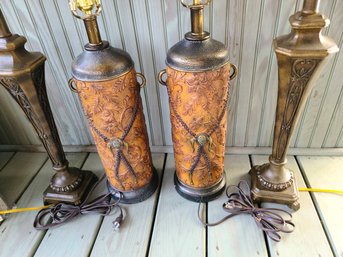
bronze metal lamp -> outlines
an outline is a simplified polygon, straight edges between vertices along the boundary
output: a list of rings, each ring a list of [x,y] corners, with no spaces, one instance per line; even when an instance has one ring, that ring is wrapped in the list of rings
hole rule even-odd
[[[79,204],[87,194],[89,189],[97,180],[96,176],[90,171],[81,171],[79,168],[69,167],[62,146],[49,104],[45,82],[45,78],[44,65],[46,58],[43,54],[37,52],[31,53],[24,48],[26,41],[25,37],[14,34],[10,32],[1,10],[0,11],[0,83],[20,106],[35,129],[43,144],[53,164],[53,168],[56,172],[52,178],[50,184],[44,193],[43,199],[45,203],[52,203],[63,202],[75,204]]]
[[[298,201],[299,196],[295,179],[293,172],[286,167],[287,160],[286,157],[292,133],[302,111],[306,101],[322,69],[332,55],[339,50],[336,44],[329,37],[322,35],[322,29],[329,25],[329,20],[318,12],[320,0],[304,0],[303,9],[290,17],[290,21],[292,28],[290,34],[278,37],[274,41],[274,48],[276,53],[278,64],[278,93],[273,145],[272,154],[269,158],[269,163],[253,167],[250,171],[252,179],[252,187],[251,191],[253,199],[257,201],[275,202],[288,205],[292,209],[296,210],[300,208]]]

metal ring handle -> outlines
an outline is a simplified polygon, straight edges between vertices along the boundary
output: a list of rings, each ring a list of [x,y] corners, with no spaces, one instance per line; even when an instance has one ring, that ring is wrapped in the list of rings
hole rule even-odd
[[[236,77],[238,73],[238,69],[234,64],[230,64],[232,72],[230,72],[230,80],[232,80]]]
[[[145,87],[146,83],[146,79],[144,75],[141,73],[136,73],[136,76],[140,78],[141,80],[140,86],[141,88]]]
[[[212,0],[207,0],[203,1],[201,0],[201,3],[199,4],[188,4],[184,1],[186,0],[181,0],[181,4],[185,7],[190,9],[195,8],[199,8],[199,7],[203,8],[204,6],[209,5]]]
[[[160,84],[166,86],[167,85],[166,81],[163,80],[164,73],[165,75],[166,73],[166,69],[162,70],[161,70],[158,75],[158,80]]]
[[[72,77],[70,80],[69,78],[68,85],[72,92],[77,93],[78,93],[77,89],[75,85],[74,79]]]

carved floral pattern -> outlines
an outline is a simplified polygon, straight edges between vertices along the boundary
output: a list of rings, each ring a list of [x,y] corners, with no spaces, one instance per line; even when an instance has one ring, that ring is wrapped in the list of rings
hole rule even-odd
[[[182,72],[167,67],[167,83],[170,96],[178,113],[190,129],[196,134],[205,133],[211,129],[219,119],[220,113],[225,105],[225,99],[229,89],[228,85],[229,79],[230,65],[226,65],[217,70],[198,73]],[[196,158],[198,145],[195,146],[195,151],[193,152],[191,142],[192,136],[185,130],[176,117],[171,108],[170,111],[172,126],[172,134],[177,177],[186,185],[198,188],[212,186],[221,179],[224,168],[224,159],[227,117],[226,112],[220,124],[219,128],[215,130],[211,136],[213,143],[211,152],[206,146],[204,149],[209,157],[211,169],[211,175],[209,177],[205,159],[201,158],[192,176],[192,181],[190,180],[189,171]]]
[[[0,84],[4,86],[9,93],[20,106],[35,129],[45,148],[52,162],[54,167],[60,167],[65,165],[66,161],[65,157],[52,114],[48,100],[45,83],[44,72],[44,65],[41,65],[31,73],[32,83],[27,82],[26,85],[27,90],[23,90],[16,78],[10,77],[0,77]]]
[[[289,88],[282,118],[282,122],[276,148],[276,156],[273,157],[277,160],[281,161],[285,158],[286,148],[291,136],[291,131],[294,126],[296,116],[305,90],[311,77],[317,66],[320,60],[314,59],[293,59],[292,64],[291,77],[287,88]]]
[[[75,80],[78,90],[80,99],[86,116],[99,131],[109,139],[116,138],[120,138],[129,123],[133,113],[136,97],[139,97],[139,105],[137,115],[131,129],[125,139],[128,144],[128,150],[124,149],[123,153],[132,167],[136,175],[137,179],[128,171],[125,165],[121,162],[119,168],[119,174],[120,182],[115,176],[114,168],[115,166],[115,159],[111,150],[107,147],[107,143],[91,128],[91,131],[108,178],[112,186],[118,190],[125,191],[136,190],[148,184],[152,177],[152,162],[142,105],[140,96],[138,96],[136,76],[136,72],[133,68],[130,72],[118,78],[106,81],[98,82],[84,82]]]

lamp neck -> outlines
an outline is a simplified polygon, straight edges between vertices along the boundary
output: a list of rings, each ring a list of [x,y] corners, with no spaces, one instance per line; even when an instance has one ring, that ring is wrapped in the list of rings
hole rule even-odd
[[[319,11],[320,0],[304,0],[302,12],[307,13],[318,13]]]
[[[0,11],[0,38],[3,38],[8,37],[12,35],[9,29],[5,19],[3,15],[1,8]]]

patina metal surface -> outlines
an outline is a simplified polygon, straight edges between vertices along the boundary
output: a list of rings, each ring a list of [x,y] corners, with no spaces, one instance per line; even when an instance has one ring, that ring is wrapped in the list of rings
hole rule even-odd
[[[98,35],[98,28],[96,17],[101,11],[101,1],[79,1],[70,1],[70,5],[75,16],[84,20],[90,43],[85,46],[85,51],[75,59],[72,65],[72,72],[73,78],[70,82],[71,89],[78,94],[85,115],[90,126],[93,137],[108,179],[108,188],[114,198],[121,198],[121,202],[128,203],[135,203],[147,199],[156,189],[158,185],[157,173],[153,166],[140,93],[140,88],[145,85],[145,79],[142,74],[136,73],[133,62],[129,54],[122,50],[112,47]],[[141,84],[136,80],[140,76]],[[79,16],[77,9],[81,12]]]
[[[227,117],[227,110],[229,99],[229,80],[235,77],[237,72],[235,66],[230,64],[228,50],[223,44],[210,38],[209,33],[203,30],[203,9],[210,1],[195,0],[189,3],[181,1],[183,5],[191,10],[191,17],[192,31],[186,34],[184,39],[171,48],[168,52],[166,61],[167,69],[159,74],[159,81],[167,87],[172,127],[172,135],[176,168],[175,183],[177,192],[187,199],[195,201],[209,201],[221,194],[225,187],[224,157],[226,137]],[[162,78],[166,73],[166,81]],[[234,74],[229,75],[232,69]]]
[[[31,53],[25,50],[24,45],[27,41],[24,37],[10,33],[0,9],[0,83],[9,93],[22,109],[38,134],[53,164],[53,168],[56,172],[51,180],[50,185],[44,193],[44,202],[48,203],[63,202],[78,204],[84,199],[88,190],[97,179],[90,171],[82,171],[78,169],[68,167],[68,162],[65,156],[53,117],[50,107],[46,90],[44,71],[44,65],[46,58],[40,53]]]
[[[292,134],[309,95],[323,67],[331,56],[339,50],[336,44],[329,38],[321,34],[322,29],[329,25],[329,20],[322,15],[318,13],[320,0],[305,0],[303,6],[303,10],[294,14],[290,18],[292,29],[290,34],[276,38],[274,41],[274,47],[278,62],[278,72],[279,76],[277,105],[272,154],[269,159],[269,163],[253,167],[250,172],[252,179],[252,196],[257,201],[275,202],[285,204],[296,210],[300,207],[298,201],[299,196],[295,179],[293,172],[285,166],[287,162],[286,157],[288,148]]]

